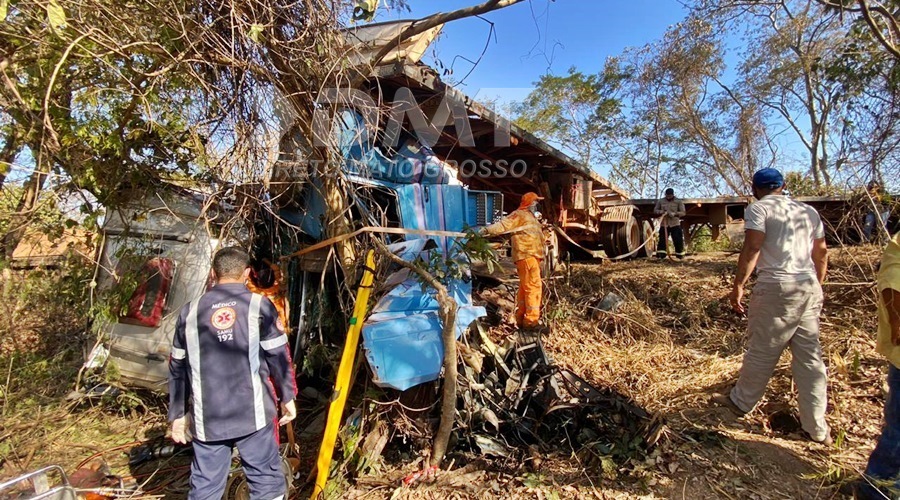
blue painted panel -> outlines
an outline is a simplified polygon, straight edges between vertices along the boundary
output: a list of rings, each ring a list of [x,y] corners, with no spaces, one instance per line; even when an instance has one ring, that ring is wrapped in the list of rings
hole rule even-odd
[[[319,239],[323,238],[323,228],[322,224],[324,220],[326,208],[324,201],[320,194],[321,192],[321,184],[318,179],[314,179],[306,189],[303,194],[304,198],[301,202],[302,210],[284,209],[279,211],[279,216],[288,222],[300,228],[302,232],[314,238]]]
[[[363,337],[366,356],[378,385],[403,390],[418,384],[436,379],[440,373],[443,351],[440,322],[438,316],[438,303],[431,289],[423,289],[421,282],[406,270],[401,269],[388,276],[385,282],[391,289],[377,301],[363,327]],[[459,305],[456,324],[457,338],[476,318],[486,314],[483,307],[472,306],[471,281],[451,280],[447,284],[448,290]],[[391,245],[391,250],[405,260],[410,261],[421,255],[427,259],[428,252],[441,250],[437,249],[423,251],[427,239],[415,239]],[[450,190],[458,196],[460,192]]]
[[[403,223],[404,228],[411,229],[426,229],[427,225],[426,221],[425,210],[422,194],[423,190],[421,185],[414,184],[408,185],[397,185],[396,188],[400,213]],[[408,235],[406,239],[417,239],[422,237],[415,235]]]
[[[427,239],[419,239],[415,240],[405,241],[390,244],[386,246],[390,251],[404,260],[409,261],[414,259],[423,251],[425,246],[427,243]]]
[[[433,290],[428,289],[423,293],[420,281],[414,277],[410,277],[394,287],[378,300],[372,310],[372,316],[382,312],[411,311],[419,312],[438,309],[438,303],[433,294]],[[460,280],[452,280],[447,286],[448,290],[459,306],[467,306],[472,304],[471,292],[472,288],[471,282],[467,282]],[[393,275],[388,277],[387,282],[393,282]],[[403,273],[405,277],[409,273]]]
[[[391,387],[400,390],[405,390],[415,385],[437,379],[440,372],[443,350],[440,334],[439,320],[436,312],[411,315],[374,323],[367,323],[362,330],[366,358],[374,374],[373,379],[376,384],[382,387]]]
[[[435,184],[446,184],[453,175],[453,172],[437,159],[432,150],[426,146],[418,144],[413,141],[407,141],[398,149],[395,161],[397,166],[396,171],[398,175],[394,178],[395,182],[408,183]]]
[[[452,231],[461,232],[467,224],[465,199],[466,197],[466,191],[462,186],[448,185],[439,186],[443,192],[443,198],[445,207],[444,210],[445,217],[444,224],[448,231]]]
[[[373,380],[377,386],[397,389],[402,391],[419,384],[435,380],[439,377],[443,358],[443,347],[440,322],[436,311],[393,317],[384,321],[365,324],[362,330],[365,356],[374,373]],[[477,318],[486,314],[483,307],[461,307],[458,312],[456,338]]]
[[[373,146],[361,115],[353,110],[345,110],[338,115],[333,133],[343,156],[343,170],[351,178],[364,185],[380,185],[396,190],[399,213],[403,227],[407,229],[461,231],[467,226],[476,226],[476,198],[462,186],[446,184],[452,175],[428,148],[411,142],[403,145],[395,157],[389,158]],[[378,385],[404,390],[415,385],[437,379],[441,369],[443,348],[437,302],[431,289],[423,291],[421,283],[406,270],[400,270],[388,276],[384,284],[390,289],[375,305],[362,330],[366,356]],[[407,241],[391,245],[391,250],[405,260],[412,261],[420,255],[427,260],[430,251],[457,258],[453,238],[407,235]],[[459,306],[455,328],[457,339],[476,318],[486,315],[484,308],[472,306],[472,284],[467,280],[449,280],[446,287]],[[306,189],[305,215],[291,214],[303,231],[317,238],[321,238],[325,205],[320,195],[319,182],[313,181],[313,189]],[[438,245],[436,249],[424,252],[425,243],[430,239]]]
[[[344,161],[343,169],[346,173],[360,175],[396,183],[411,184],[446,184],[453,174],[434,154],[430,149],[411,140],[401,146],[394,158],[389,158],[382,153],[380,149],[372,145],[369,132],[361,115],[356,111],[345,109],[338,114],[335,121],[333,133]]]

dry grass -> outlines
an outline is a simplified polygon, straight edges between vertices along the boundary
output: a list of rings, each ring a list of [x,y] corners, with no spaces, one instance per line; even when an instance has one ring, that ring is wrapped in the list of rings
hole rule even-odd
[[[599,385],[612,386],[654,411],[668,414],[680,399],[721,384],[721,375],[735,372],[739,367],[743,332],[738,318],[732,317],[725,307],[727,264],[690,262],[676,264],[639,261],[600,266],[576,264],[556,286],[553,294],[559,301],[548,306],[555,334],[546,340],[548,348],[556,354],[558,361]],[[615,293],[626,300],[615,312],[601,311],[594,307],[608,293]]]
[[[544,338],[553,360],[599,386],[612,387],[667,418],[669,426],[668,440],[644,461],[634,461],[604,478],[595,464],[581,464],[570,449],[545,458],[538,470],[522,467],[512,474],[500,472],[455,470],[433,484],[410,489],[396,487],[404,467],[380,479],[364,478],[349,493],[358,498],[838,498],[837,485],[861,470],[880,430],[885,362],[873,351],[875,296],[870,286],[881,250],[873,246],[833,250],[821,327],[822,342],[830,372],[828,420],[839,443],[831,449],[805,440],[799,434],[772,428],[769,416],[796,408],[796,392],[790,381],[790,353],[784,355],[769,386],[767,396],[752,414],[739,419],[709,401],[711,396],[735,383],[745,347],[745,319],[732,313],[726,303],[737,259],[736,254],[705,254],[680,262],[635,261],[597,264],[576,264],[550,282],[546,318],[553,326],[553,334]],[[599,312],[592,307],[611,291],[626,300],[614,313]],[[493,332],[495,339],[506,334],[508,326],[499,326]]]
[[[77,374],[83,360],[84,331],[88,306],[84,291],[91,272],[74,262],[71,267],[55,270],[21,271],[4,270],[4,280],[0,296],[0,310],[5,311],[0,322],[0,480],[48,465],[61,465],[70,473],[87,457],[99,452],[117,474],[128,475],[127,459],[122,450],[103,452],[127,443],[141,441],[164,432],[164,417],[159,410],[159,399],[148,395],[124,392],[116,396],[78,403],[67,401],[66,396],[74,387]]]
[[[601,265],[574,265],[557,285],[552,295],[559,300],[549,308],[554,321],[554,334],[546,343],[558,361],[599,385],[612,386],[669,419],[672,440],[662,452],[668,463],[677,463],[676,472],[667,474],[672,484],[649,488],[660,496],[679,496],[676,485],[689,485],[697,477],[715,478],[718,471],[726,481],[700,482],[694,495],[774,498],[834,494],[830,487],[862,469],[880,428],[884,361],[874,352],[875,298],[871,285],[881,250],[875,247],[855,247],[833,251],[821,329],[822,341],[830,372],[828,419],[841,448],[827,449],[771,428],[769,416],[781,410],[796,408],[796,393],[790,381],[789,353],[784,354],[764,400],[755,412],[737,421],[708,401],[711,395],[725,390],[736,380],[745,346],[745,319],[731,313],[727,306],[727,297],[736,264],[736,255],[712,254],[695,257],[682,263],[637,261]],[[613,314],[586,309],[612,291],[627,301]]]
[[[835,486],[862,468],[880,430],[884,363],[874,351],[874,295],[871,285],[880,251],[874,246],[832,251],[832,264],[822,321],[822,338],[830,373],[828,419],[840,443],[831,449],[805,441],[798,435],[772,428],[768,416],[797,405],[790,379],[789,354],[785,354],[758,410],[740,420],[709,402],[709,397],[734,383],[743,355],[745,320],[731,313],[725,304],[736,261],[734,254],[707,254],[679,262],[639,261],[576,265],[551,281],[546,317],[555,330],[544,341],[553,360],[597,385],[612,387],[668,420],[668,438],[649,458],[634,460],[617,470],[603,471],[598,463],[583,463],[571,449],[561,449],[537,463],[473,462],[464,467],[448,459],[453,470],[439,474],[437,482],[399,489],[397,483],[415,467],[408,461],[383,466],[377,476],[361,477],[339,495],[358,498],[835,498]],[[3,414],[0,423],[0,477],[51,463],[62,464],[71,472],[77,464],[94,453],[160,434],[163,428],[160,412],[134,405],[73,408],[61,400],[73,380],[80,358],[73,349],[60,349],[57,359],[43,361],[20,354],[1,358],[3,379],[9,370],[13,383],[4,386]],[[614,313],[598,312],[592,307],[610,291],[626,299]],[[128,469],[120,450],[103,454],[118,474],[138,474]],[[29,331],[41,331],[39,318],[28,318]],[[491,334],[501,338],[509,327],[499,326]]]

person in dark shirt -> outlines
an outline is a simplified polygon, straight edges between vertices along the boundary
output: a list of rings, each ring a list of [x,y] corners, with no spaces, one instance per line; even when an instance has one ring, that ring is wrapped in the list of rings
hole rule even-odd
[[[248,253],[237,247],[227,247],[217,252],[213,260],[214,288],[182,307],[176,326],[169,364],[169,417],[174,442],[185,443],[193,438],[194,458],[192,462],[189,499],[222,499],[231,462],[232,448],[237,447],[249,485],[251,497],[264,500],[284,498],[287,492],[276,439],[276,392],[281,402],[282,416],[277,425],[287,424],[296,416],[294,399],[296,392],[295,378],[283,325],[273,304],[261,295],[252,293],[245,285],[250,272]]]
[[[867,186],[866,195],[866,200],[867,212],[864,217],[862,230],[864,242],[873,243],[883,234],[889,236],[887,226],[890,214],[890,209],[891,197],[882,191],[881,185],[876,181],[872,180]]]

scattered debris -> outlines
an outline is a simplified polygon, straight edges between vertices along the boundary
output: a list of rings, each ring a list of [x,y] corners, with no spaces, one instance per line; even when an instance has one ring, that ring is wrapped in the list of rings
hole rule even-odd
[[[152,460],[170,457],[179,454],[191,454],[193,448],[188,445],[178,445],[168,441],[158,441],[146,444],[132,448],[129,452],[129,466],[136,466]]]
[[[642,456],[654,447],[661,436],[664,426],[661,419],[655,418],[628,398],[611,390],[595,388],[578,376],[553,364],[543,346],[540,335],[521,331],[500,341],[499,347],[480,323],[476,323],[469,345],[460,348],[463,360],[460,369],[459,395],[462,403],[457,428],[459,436],[458,449],[472,451],[487,457],[525,459],[536,454],[548,454],[567,447],[574,453],[587,453],[620,461],[635,456]],[[475,353],[481,354],[480,362],[472,362]]]
[[[596,311],[615,312],[626,300],[613,292],[609,292],[592,309]]]
[[[402,481],[403,486],[409,486],[421,480],[428,481],[433,480],[438,470],[439,470],[437,466],[427,466],[423,469],[412,473],[405,477]]]
[[[509,447],[498,440],[482,434],[475,434],[473,437],[474,442],[482,454],[488,456],[507,458],[511,457],[511,451]]]

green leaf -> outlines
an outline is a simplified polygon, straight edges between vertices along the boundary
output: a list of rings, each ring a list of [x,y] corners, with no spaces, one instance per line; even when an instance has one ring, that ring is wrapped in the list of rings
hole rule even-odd
[[[66,25],[66,13],[56,0],[50,0],[50,1],[47,7],[48,21],[52,28],[64,28]]]
[[[0,0],[0,21],[5,21],[8,14],[9,0]]]
[[[263,31],[263,25],[255,23],[252,24],[248,33],[249,38],[256,43],[259,43],[259,36]]]

